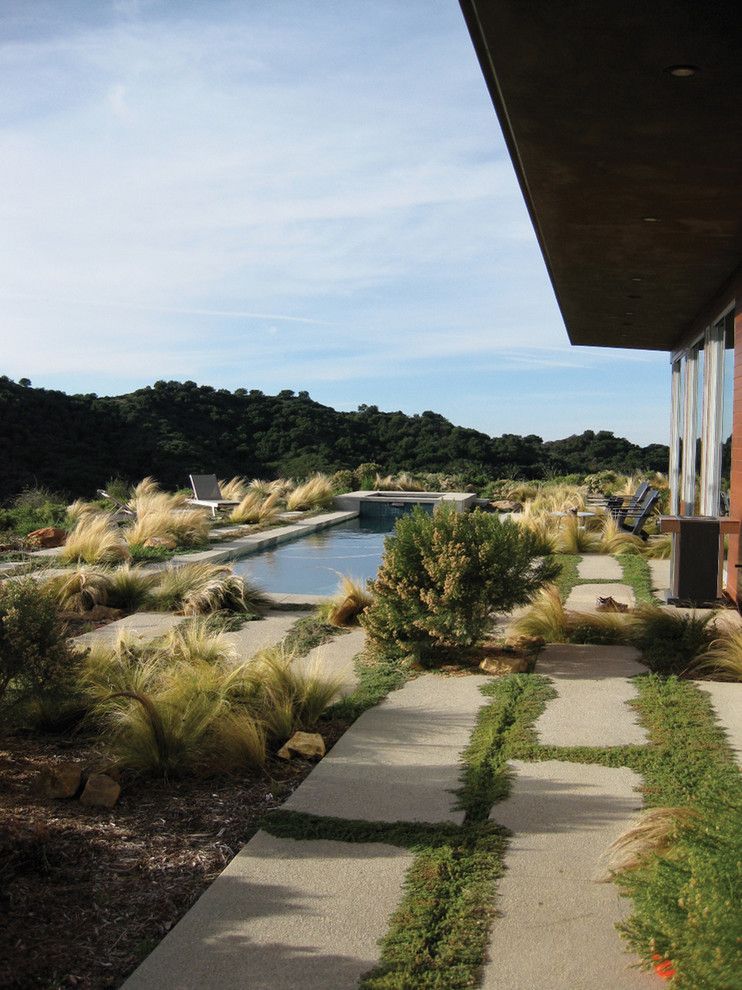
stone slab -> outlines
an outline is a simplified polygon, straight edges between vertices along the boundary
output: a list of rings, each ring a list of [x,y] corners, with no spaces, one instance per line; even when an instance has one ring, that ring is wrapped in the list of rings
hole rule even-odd
[[[671,583],[670,577],[671,567],[671,561],[668,559],[648,559],[647,562],[650,572],[652,581],[652,589],[656,591],[669,590]]]
[[[616,601],[621,602],[633,607],[635,602],[633,589],[628,585],[621,583],[597,583],[591,584],[576,585],[570,593],[565,604],[567,609],[584,612],[596,612],[596,601],[598,597],[613,597]]]
[[[304,657],[295,662],[307,669],[315,669],[327,671],[330,675],[343,677],[344,683],[342,691],[343,696],[350,693],[359,685],[359,679],[354,666],[354,658],[365,649],[365,633],[363,629],[352,629],[348,632],[340,635],[332,640],[313,649]]]
[[[373,821],[463,822],[463,812],[457,811],[455,791],[460,785],[460,754],[468,743],[479,709],[486,701],[479,689],[491,679],[478,675],[452,678],[428,674],[407,683],[403,688],[392,693],[380,704],[362,715],[284,804],[287,809],[315,814]]]
[[[261,620],[246,622],[240,630],[224,634],[226,639],[233,644],[241,662],[249,659],[261,650],[279,643],[283,640],[294,624],[301,618],[308,613],[295,611],[268,612]]]
[[[273,593],[265,592],[265,597],[276,607],[288,609],[294,609],[302,607],[313,608],[327,600],[327,596],[304,593]]]
[[[303,841],[276,838],[259,831],[123,986],[128,990],[335,990],[350,990],[379,960],[378,939],[385,933],[388,919],[401,898],[403,878],[414,857],[408,851],[381,844],[352,844],[319,840]]]
[[[602,554],[591,554],[582,557],[578,564],[578,574],[581,579],[590,580],[608,580],[621,582],[623,578],[623,572],[619,562],[614,556]]]
[[[738,763],[742,766],[742,683],[707,681],[696,681],[699,688],[710,695],[715,712],[721,725],[725,731]]]
[[[558,697],[548,703],[545,711],[534,724],[539,740],[543,745],[590,746],[645,745],[648,740],[644,729],[638,725],[636,714],[626,703],[636,697],[636,689],[630,678],[637,674],[646,673],[646,668],[637,662],[639,654],[633,647],[560,644],[549,644],[538,656],[536,671],[552,678]]]
[[[493,925],[482,983],[485,990],[588,990],[609,986],[611,990],[650,990],[658,984],[655,976],[628,968],[638,961],[627,953],[615,926],[629,911],[631,902],[621,898],[614,884],[598,884],[593,881],[603,870],[599,861],[604,850],[630,825],[642,803],[636,791],[642,780],[628,768],[612,768],[552,761],[533,763],[513,762],[516,773],[509,799],[494,806],[490,817],[514,832],[505,858],[506,872],[498,884],[498,916]]]
[[[116,641],[120,635],[125,634],[135,637],[144,643],[149,642],[167,633],[184,620],[184,616],[161,612],[137,612],[88,633],[75,637],[74,641],[76,645],[89,645],[102,642],[108,643]]]

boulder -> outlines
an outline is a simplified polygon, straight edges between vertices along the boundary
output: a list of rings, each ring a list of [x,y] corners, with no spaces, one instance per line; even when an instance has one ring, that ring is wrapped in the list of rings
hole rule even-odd
[[[325,755],[326,749],[322,736],[316,733],[309,733],[298,731],[290,738],[278,752],[277,756],[283,759],[290,760],[292,755],[299,755],[309,758],[320,759]]]
[[[80,804],[91,806],[98,806],[106,808],[113,808],[117,802],[121,792],[120,784],[106,774],[100,773],[94,773],[89,776],[80,799]]]
[[[497,511],[502,512],[520,512],[524,509],[522,503],[514,500],[503,499],[501,500],[495,500],[490,502],[491,507]]]
[[[55,799],[62,799],[74,797],[79,791],[82,781],[82,769],[78,764],[68,763],[61,763],[49,767],[41,771],[38,778],[38,790],[47,797]]]
[[[26,537],[26,542],[32,546],[39,548],[54,548],[63,546],[65,544],[67,535],[65,530],[54,527],[45,527],[29,533]]]
[[[147,548],[161,548],[169,550],[173,550],[177,548],[177,544],[176,540],[170,537],[164,537],[152,536],[145,540],[142,545]]]
[[[488,674],[495,675],[502,675],[510,673],[524,673],[528,671],[529,667],[529,657],[520,654],[504,652],[498,655],[493,655],[487,656],[480,662],[479,666],[482,671]]]

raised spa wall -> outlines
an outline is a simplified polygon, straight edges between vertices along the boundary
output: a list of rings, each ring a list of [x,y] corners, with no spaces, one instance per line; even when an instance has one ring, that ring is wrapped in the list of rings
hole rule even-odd
[[[357,491],[337,496],[334,501],[334,505],[337,510],[353,511],[363,515],[364,502],[367,507],[380,503],[387,503],[401,505],[410,505],[418,504],[435,508],[440,505],[452,504],[457,512],[463,512],[471,510],[477,502],[477,494],[466,492],[407,492],[368,490],[370,491]]]

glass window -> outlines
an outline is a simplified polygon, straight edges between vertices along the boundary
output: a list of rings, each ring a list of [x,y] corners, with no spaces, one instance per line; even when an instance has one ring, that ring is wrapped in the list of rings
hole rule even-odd
[[[693,508],[694,514],[701,514],[701,481],[703,466],[703,408],[705,356],[703,342],[696,347],[695,378],[695,419],[695,474]]]
[[[685,363],[683,357],[672,363],[672,378],[671,393],[672,399],[670,457],[669,465],[671,498],[670,509],[671,514],[676,515],[680,510],[681,474],[683,443],[685,400],[684,386],[685,380]]]
[[[733,420],[734,364],[734,316],[732,311],[723,318],[724,330],[723,388],[722,399],[721,458],[720,514],[729,515],[729,500],[731,465],[731,451]]]

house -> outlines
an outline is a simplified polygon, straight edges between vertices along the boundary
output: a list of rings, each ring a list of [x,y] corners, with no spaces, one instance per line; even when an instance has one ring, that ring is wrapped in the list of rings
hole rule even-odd
[[[673,514],[742,516],[742,5],[724,0],[623,0],[619,2],[588,0],[460,0],[572,344],[668,351],[672,395],[670,470]],[[736,600],[740,538],[733,537],[728,551],[727,590]]]

